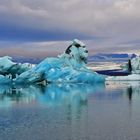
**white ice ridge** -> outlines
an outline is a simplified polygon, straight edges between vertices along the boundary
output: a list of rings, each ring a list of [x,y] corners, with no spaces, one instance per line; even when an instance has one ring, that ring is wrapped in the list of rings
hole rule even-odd
[[[105,79],[108,81],[140,81],[140,56],[136,56],[136,57],[129,60],[127,64],[123,65],[122,68],[126,71],[130,73],[128,76],[110,76]]]
[[[75,39],[65,51],[65,52],[57,57],[55,57],[47,58],[40,63],[34,67],[31,67],[30,64],[18,64],[11,61],[11,58],[7,57],[5,57],[1,58],[0,65],[1,74],[0,83],[5,82],[3,81],[11,82],[15,84],[23,84],[46,83],[91,83],[104,82],[105,80],[104,76],[102,76],[93,71],[88,69],[86,66],[88,54],[88,51],[84,43],[76,39]],[[12,75],[11,78],[4,76],[6,75]],[[4,73],[1,72],[6,72]]]
[[[136,57],[129,60],[127,64],[122,66],[123,69],[133,74],[140,74],[140,56],[136,56]]]

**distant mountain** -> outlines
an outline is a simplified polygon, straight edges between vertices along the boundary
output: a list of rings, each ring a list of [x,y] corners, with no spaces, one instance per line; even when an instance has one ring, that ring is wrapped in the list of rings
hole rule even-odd
[[[136,54],[125,54],[127,53],[121,54],[116,54],[118,53],[110,54],[105,54],[101,53],[99,54],[98,54],[91,56],[88,57],[88,62],[90,62],[95,61],[93,62],[100,61],[128,61],[128,59],[135,57],[136,57]],[[13,61],[15,62],[22,63],[28,63],[37,64],[41,62],[41,61],[45,59],[44,57],[35,57],[19,56],[13,56],[15,55],[11,56]],[[2,56],[0,56],[0,57],[4,57]]]
[[[94,61],[127,61],[128,59],[136,57],[136,54],[125,54],[127,53],[119,54],[116,53],[112,54],[105,54],[99,53],[101,54],[92,55],[94,56],[89,56],[88,60],[89,62]]]
[[[35,64],[39,63],[44,59],[46,58],[41,57],[43,58],[38,57],[34,57],[20,56],[9,56],[12,57],[12,61],[19,63],[30,63]],[[0,57],[4,57],[2,56],[0,56]]]

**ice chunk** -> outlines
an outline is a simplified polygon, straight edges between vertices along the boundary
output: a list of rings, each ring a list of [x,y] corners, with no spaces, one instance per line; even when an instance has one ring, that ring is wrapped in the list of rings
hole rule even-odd
[[[62,82],[66,82],[85,83],[89,83],[104,82],[104,77],[88,69],[87,70],[86,63],[87,63],[88,51],[85,46],[85,44],[80,41],[76,39],[72,42],[72,43],[66,50],[63,54],[55,58],[54,57],[50,58],[47,58],[44,60],[39,64],[33,68],[25,72],[24,72],[15,79],[13,80],[17,83],[38,83],[43,81],[60,83]]]
[[[126,65],[122,65],[122,68],[127,71],[134,74],[140,74],[140,56],[137,56],[129,60],[127,64]]]
[[[3,75],[10,75],[11,73],[12,77],[15,77],[16,74],[20,74],[30,69],[31,68],[31,64],[27,63],[21,64],[22,63],[17,63],[13,62],[11,57],[8,56],[2,57],[0,59],[0,74]]]
[[[15,63],[11,61],[13,59],[11,57],[7,56],[3,57],[1,57],[0,60],[0,73],[3,74],[8,73],[8,71],[11,67],[15,65],[17,63]]]
[[[138,55],[137,57],[130,59],[127,64],[122,66],[122,68],[130,73],[130,75],[126,76],[111,76],[106,78],[106,80],[113,81],[140,81],[140,58]]]
[[[138,56],[134,58],[131,60],[132,69],[132,73],[136,74],[140,74],[140,57]]]
[[[1,75],[0,76],[0,84],[12,84],[12,79],[11,79],[8,77]]]

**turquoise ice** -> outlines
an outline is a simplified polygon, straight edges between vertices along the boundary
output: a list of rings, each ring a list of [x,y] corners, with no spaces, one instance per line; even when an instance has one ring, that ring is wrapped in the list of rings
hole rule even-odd
[[[55,58],[54,57],[50,58],[47,58],[33,68],[21,74],[15,79],[15,83],[59,83],[94,83],[103,82],[105,81],[104,77],[91,70],[89,70],[86,66],[88,54],[88,51],[85,46],[82,42],[76,39],[72,42],[72,43],[66,50],[63,54]]]
[[[71,44],[65,51],[65,52],[57,57],[55,57],[47,58],[37,65],[33,67],[32,65],[27,63],[23,64],[13,62],[11,58],[7,56],[5,57],[0,58],[0,84],[8,83],[11,84],[35,84],[42,83],[40,84],[55,83],[95,83],[104,82],[105,80],[104,76],[100,75],[93,71],[87,68],[86,63],[87,63],[88,51],[86,48],[85,44],[80,41],[76,39],[71,43]]]

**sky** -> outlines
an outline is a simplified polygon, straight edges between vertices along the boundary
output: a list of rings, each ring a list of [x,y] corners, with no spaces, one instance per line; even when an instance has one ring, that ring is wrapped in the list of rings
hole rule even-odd
[[[84,42],[86,45],[90,55],[93,55],[99,53],[133,53],[140,54],[140,0],[53,0],[55,1],[49,0],[0,0],[0,55],[15,55],[34,56],[39,57],[46,56],[55,56],[62,53],[70,44],[72,40],[76,38]]]

